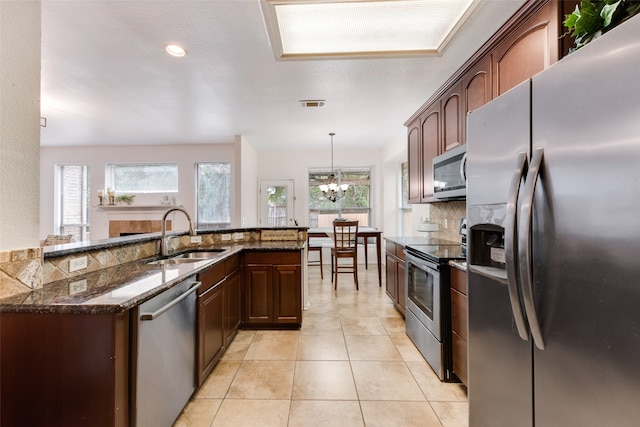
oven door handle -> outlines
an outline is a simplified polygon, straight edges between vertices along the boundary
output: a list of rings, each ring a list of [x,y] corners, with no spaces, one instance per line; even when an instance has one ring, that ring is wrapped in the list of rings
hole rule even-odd
[[[505,224],[504,228],[505,232],[505,255],[507,279],[507,287],[513,315],[519,335],[523,340],[527,341],[529,336],[520,300],[517,272],[517,251],[518,249],[516,241],[516,217],[518,198],[521,182],[526,170],[527,162],[527,154],[522,152],[517,155],[515,168],[512,177],[509,190],[506,211]]]
[[[533,294],[532,265],[530,241],[531,233],[532,213],[535,189],[539,175],[544,153],[542,148],[537,148],[533,153],[530,167],[525,182],[523,201],[520,208],[520,217],[518,231],[518,244],[521,285],[524,305],[530,329],[535,345],[541,350],[545,350],[545,344],[542,336],[540,324],[537,315]]]

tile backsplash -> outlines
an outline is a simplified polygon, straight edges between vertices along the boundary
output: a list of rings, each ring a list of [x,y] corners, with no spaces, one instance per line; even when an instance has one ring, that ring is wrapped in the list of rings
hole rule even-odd
[[[31,290],[42,286],[43,281],[42,252],[42,248],[29,248],[2,252],[0,252],[0,298],[2,298]]]
[[[439,232],[432,235],[436,237],[457,242],[461,242],[461,236],[459,233],[460,220],[466,216],[466,201],[452,201],[451,202],[439,203],[433,203],[430,207],[430,222],[439,224],[440,228]]]

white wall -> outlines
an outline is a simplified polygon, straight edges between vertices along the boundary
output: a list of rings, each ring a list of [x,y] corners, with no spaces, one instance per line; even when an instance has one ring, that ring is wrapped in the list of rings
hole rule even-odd
[[[90,214],[91,240],[98,240],[108,237],[108,219],[161,219],[163,210],[137,213],[107,210],[96,207],[98,203],[97,190],[106,188],[105,179],[105,167],[109,163],[161,162],[177,162],[179,169],[179,192],[175,194],[176,204],[182,205],[195,220],[195,162],[230,162],[232,171],[232,200],[237,189],[235,171],[239,170],[234,142],[229,144],[193,145],[183,145],[88,147],[41,147],[40,152],[41,171],[40,176],[40,238],[56,232],[54,221],[55,214],[54,201],[55,192],[54,183],[55,164],[89,164],[91,207]],[[159,204],[162,194],[137,195],[133,205]],[[183,214],[173,215],[174,230],[187,230],[188,226]],[[232,219],[236,216],[232,210]]]
[[[240,184],[240,210],[239,214],[234,217],[241,222],[235,226],[242,227],[256,227],[258,224],[258,154],[254,147],[242,136],[236,146],[239,150],[239,159],[240,167],[238,171],[241,175],[239,180]]]
[[[39,200],[39,181],[40,93],[40,75],[41,54],[40,44],[41,28],[40,1],[5,2],[0,0],[0,251],[38,246]]]
[[[331,160],[329,149],[316,151],[259,152],[258,179],[293,179],[295,196],[294,215],[300,226],[308,226],[308,174],[310,168],[330,167]],[[373,192],[371,196],[372,212],[371,227],[383,228],[383,217],[382,213],[383,195],[382,150],[367,150],[363,151],[334,149],[334,168],[345,167],[371,167],[371,176]]]

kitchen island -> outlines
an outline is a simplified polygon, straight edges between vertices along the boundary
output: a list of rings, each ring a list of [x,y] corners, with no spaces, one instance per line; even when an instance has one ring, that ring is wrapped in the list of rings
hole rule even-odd
[[[85,271],[69,272],[70,277],[45,284],[42,288],[0,300],[1,409],[0,420],[1,425],[64,425],[121,426],[136,425],[136,402],[139,343],[140,305],[194,277],[198,282],[213,276],[219,266],[227,264],[236,266],[218,282],[213,278],[199,296],[197,307],[206,309],[189,328],[200,336],[195,347],[185,351],[196,361],[198,355],[208,355],[212,344],[211,334],[218,320],[232,326],[224,330],[224,337],[210,359],[197,364],[209,372],[226,348],[238,327],[246,327],[243,321],[227,323],[229,307],[243,308],[242,299],[247,297],[240,268],[245,254],[251,254],[253,261],[262,254],[272,258],[274,253],[297,254],[298,263],[303,261],[307,229],[299,228],[300,239],[289,241],[262,241],[252,238],[260,235],[259,231],[244,230],[245,240],[221,245],[212,234],[202,234],[203,243],[191,245],[189,236],[175,235],[174,256],[187,251],[213,250],[210,258],[173,263],[153,263],[161,257],[138,250],[141,245],[157,245],[158,237],[154,235],[111,240],[94,245],[72,245],[56,248],[45,253],[45,269],[64,268],[79,258],[87,257]],[[288,307],[300,305],[299,315],[288,319],[287,327],[299,327],[301,322],[301,305],[302,268],[299,264],[294,277],[286,282],[294,295]],[[223,301],[226,289],[236,289],[227,293],[235,302],[207,305],[211,301]],[[116,264],[87,272],[98,261]],[[202,381],[200,370],[191,374],[194,387]],[[130,254],[141,258],[117,264],[118,259],[127,260]],[[231,288],[222,285],[228,278]],[[270,323],[264,327],[278,326]]]

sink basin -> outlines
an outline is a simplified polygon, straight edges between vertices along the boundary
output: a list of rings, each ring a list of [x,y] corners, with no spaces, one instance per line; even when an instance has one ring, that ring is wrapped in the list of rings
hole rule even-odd
[[[171,259],[208,259],[212,258],[221,254],[225,250],[210,250],[206,251],[194,251],[183,253],[185,254],[178,255]]]
[[[156,265],[173,265],[187,263],[191,263],[201,261],[204,259],[200,258],[170,258],[168,259],[162,259],[148,262],[147,264]]]

